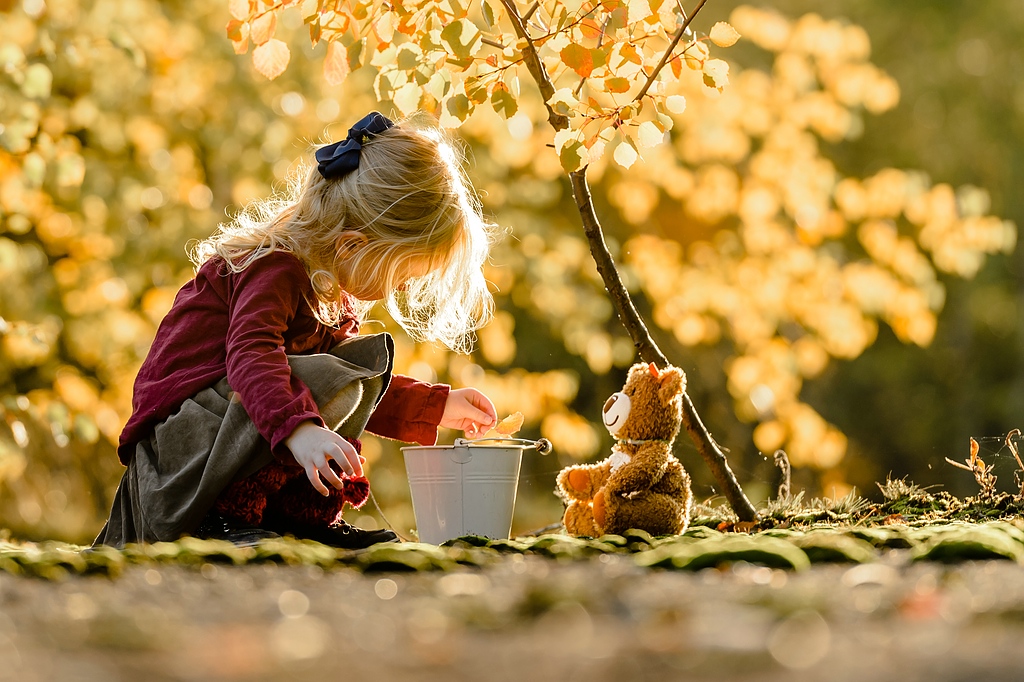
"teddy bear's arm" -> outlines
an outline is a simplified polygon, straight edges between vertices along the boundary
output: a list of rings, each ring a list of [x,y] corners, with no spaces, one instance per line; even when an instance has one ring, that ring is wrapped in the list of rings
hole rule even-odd
[[[576,500],[586,502],[591,500],[596,491],[604,485],[611,469],[610,463],[607,459],[597,463],[588,465],[573,465],[562,470],[557,478],[557,488],[560,496],[564,501]]]
[[[670,454],[668,442],[647,442],[640,446],[636,453],[632,455],[631,460],[613,473],[610,477],[607,486],[608,492],[618,494],[647,490],[662,478],[667,468]]]

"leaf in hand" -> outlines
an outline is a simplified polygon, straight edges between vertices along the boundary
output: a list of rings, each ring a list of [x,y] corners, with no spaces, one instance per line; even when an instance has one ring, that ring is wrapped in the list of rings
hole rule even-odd
[[[524,415],[520,412],[514,412],[499,422],[487,432],[484,434],[483,438],[494,438],[511,437],[522,428],[524,421]]]

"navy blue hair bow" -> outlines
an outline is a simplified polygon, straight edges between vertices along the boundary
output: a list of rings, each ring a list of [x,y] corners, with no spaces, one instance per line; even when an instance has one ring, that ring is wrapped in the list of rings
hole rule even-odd
[[[393,122],[375,110],[363,118],[350,128],[346,139],[323,147],[316,151],[315,156],[320,174],[326,179],[337,179],[358,168],[362,146],[371,138],[382,133],[393,126]]]

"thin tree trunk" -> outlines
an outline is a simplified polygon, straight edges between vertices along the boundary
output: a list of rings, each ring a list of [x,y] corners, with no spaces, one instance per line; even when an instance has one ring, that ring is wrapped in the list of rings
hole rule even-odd
[[[596,214],[586,178],[586,167],[569,174],[573,192],[592,254],[620,320],[629,334],[641,358],[662,367],[670,364],[651,336],[622,281],[604,238],[600,222]],[[739,485],[721,449],[706,429],[688,395],[683,393],[683,425],[740,521],[756,521],[758,515]],[[501,0],[507,11],[518,37],[527,42],[522,52],[525,65],[536,83],[545,102],[550,101],[555,89],[513,0]],[[664,65],[696,14],[704,5],[706,0],[702,1],[678,29],[664,58],[650,76],[644,92]],[[556,132],[569,126],[569,120],[547,106],[550,124]]]
[[[599,220],[596,214],[586,177],[586,167],[570,174],[573,193],[594,260],[621,322],[628,332],[639,355],[646,362],[652,362],[663,368],[670,364],[650,334],[648,328],[636,309],[629,293],[622,281],[611,254],[608,249]],[[683,425],[740,521],[755,521],[759,517],[737,481],[722,450],[705,427],[688,394],[683,392]]]

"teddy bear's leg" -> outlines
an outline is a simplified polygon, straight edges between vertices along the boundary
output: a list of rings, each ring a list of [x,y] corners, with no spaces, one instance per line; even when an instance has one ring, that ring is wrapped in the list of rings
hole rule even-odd
[[[610,471],[610,464],[605,462],[592,465],[573,465],[562,470],[557,479],[557,483],[565,498],[583,501],[590,501],[593,497],[594,493],[604,485]]]
[[[563,519],[563,523],[567,532],[571,535],[578,537],[580,536],[597,537],[598,532],[594,522],[593,512],[590,505],[586,503],[573,501],[567,506]]]
[[[601,489],[594,497],[592,508],[592,514],[596,527],[602,530],[606,527],[607,514],[606,505],[607,501],[605,491]]]
[[[620,534],[631,528],[642,529],[653,535],[668,535],[681,533],[686,529],[689,519],[689,500],[661,493],[656,493],[647,491],[632,498],[623,498],[619,496],[609,496],[604,505],[604,532]],[[595,513],[597,504],[595,499]]]
[[[616,517],[618,506],[622,502],[622,498],[614,493],[610,493],[607,486],[596,492],[592,505],[592,513],[594,520],[595,527],[599,535],[619,533],[620,531],[613,528],[613,521]]]

